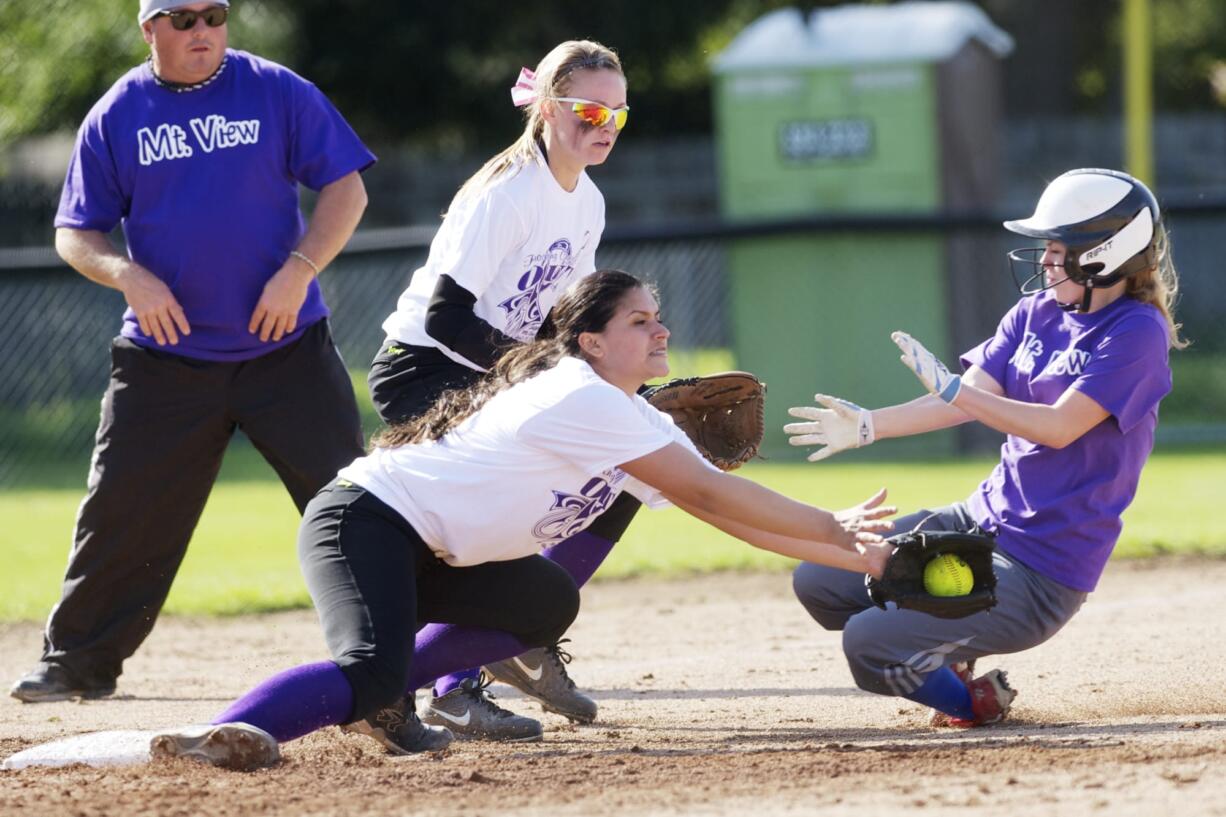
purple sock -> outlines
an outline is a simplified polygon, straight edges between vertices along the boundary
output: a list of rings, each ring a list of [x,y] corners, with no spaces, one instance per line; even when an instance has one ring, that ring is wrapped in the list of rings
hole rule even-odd
[[[437,679],[433,686],[433,697],[440,697],[450,691],[459,687],[464,680],[469,678],[476,679],[480,673],[480,669],[466,669],[461,671],[448,674]],[[422,631],[423,635],[432,627],[444,628],[450,625],[430,625]],[[418,645],[422,642],[419,634]]]
[[[350,684],[338,666],[330,660],[296,667],[269,678],[244,695],[213,720],[213,724],[243,722],[265,730],[280,742],[295,739],[325,726],[345,723],[353,709],[353,693]]]
[[[568,538],[544,551],[542,555],[564,568],[571,576],[579,587],[584,586],[611,552],[616,543],[584,531]],[[437,698],[458,687],[465,678],[477,678],[479,669],[468,669],[441,677],[434,683],[434,694]],[[420,651],[423,641],[422,636],[437,639],[437,635],[428,635],[433,627],[443,627],[447,625],[429,625],[418,638],[417,644]],[[483,658],[480,663],[490,663],[501,659]],[[501,657],[512,657],[519,652]]]
[[[929,674],[922,685],[912,693],[904,697],[932,708],[959,719],[972,721],[974,717],[970,693],[966,685],[950,668],[946,666]]]
[[[523,653],[527,648],[518,638],[504,631],[488,628],[436,623],[428,625],[417,634],[407,690],[408,695],[433,679],[453,676],[448,674],[462,672],[462,668],[478,666],[506,659]],[[470,677],[464,673],[460,677]]]

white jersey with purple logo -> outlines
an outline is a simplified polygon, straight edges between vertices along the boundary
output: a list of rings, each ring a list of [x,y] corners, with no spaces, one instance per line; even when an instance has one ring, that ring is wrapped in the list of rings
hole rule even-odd
[[[228,50],[220,72],[206,86],[180,93],[157,85],[148,62],[128,71],[95,105],[81,125],[54,225],[106,233],[122,222],[130,257],[166,283],[183,308],[193,331],[167,352],[209,360],[248,360],[297,339],[306,328],[328,314],[315,280],[299,313],[297,331],[276,342],[262,342],[246,329],[266,282],[281,267],[304,234],[305,224],[298,205],[299,183],[316,190],[376,161],[334,107],[315,86],[282,66],[241,51]],[[131,308],[124,313],[122,335],[146,346],[156,346],[154,339],[143,334]]]
[[[562,189],[540,155],[537,161],[501,176],[482,190],[454,202],[431,245],[427,262],[413,274],[410,285],[399,298],[396,309],[382,325],[388,338],[407,344],[437,348],[456,362],[481,371],[482,367],[441,344],[425,332],[426,310],[441,274],[445,274],[477,298],[472,308],[475,315],[502,333],[521,342],[531,340],[567,285],[595,271],[595,252],[605,225],[604,198],[584,171],[573,191]]]
[[[601,378],[585,361],[567,356],[555,367],[503,391],[438,441],[377,450],[341,470],[339,476],[369,491],[404,517],[438,556],[455,567],[530,556],[587,528],[624,489],[655,509],[669,503],[655,490],[629,476],[617,466],[678,442],[700,457],[687,436],[670,419],[637,395],[630,396]]]
[[[1070,386],[1096,402],[1112,415],[1061,450],[1009,435],[1001,450],[1001,462],[968,500],[968,509],[981,525],[997,534],[998,546],[1030,568],[1075,590],[1093,591],[1123,527],[1120,516],[1133,499],[1143,465],[1152,449],[1158,404],[1173,386],[1168,362],[1169,330],[1159,309],[1126,296],[1091,314],[1061,310],[1051,291],[1021,299],[1002,319],[994,336],[961,357],[964,366],[977,365],[998,382],[1009,399],[1052,405]]]

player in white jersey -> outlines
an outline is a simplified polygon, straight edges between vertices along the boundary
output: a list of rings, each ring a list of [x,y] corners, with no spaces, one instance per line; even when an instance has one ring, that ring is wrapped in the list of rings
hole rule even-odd
[[[527,122],[519,139],[484,165],[457,193],[422,265],[384,324],[387,339],[373,361],[369,382],[373,402],[382,419],[391,425],[420,415],[432,406],[443,391],[473,384],[506,350],[534,339],[566,285],[595,271],[595,252],[605,225],[604,199],[584,169],[605,162],[628,115],[625,79],[617,55],[597,42],[569,41],[555,47],[533,71],[524,68],[512,93],[513,102],[525,110]],[[435,681],[433,701],[425,721],[453,725],[462,737],[518,741],[541,733],[541,723],[494,706],[478,680],[476,668]],[[596,717],[596,703],[576,689],[564,667],[570,656],[555,643],[486,668],[492,677],[514,685],[549,709],[581,723]],[[594,573],[628,525],[640,503],[628,494],[593,527],[547,553],[581,585]]]
[[[446,728],[423,725],[414,713],[412,692],[428,680],[467,666],[486,665],[552,642],[572,623],[580,600],[574,578],[539,552],[593,522],[624,489],[654,508],[671,503],[752,545],[810,562],[878,576],[892,547],[879,535],[891,528],[883,492],[852,508],[834,513],[805,504],[713,467],[700,456],[684,432],[636,393],[646,380],[668,375],[667,333],[653,292],[628,273],[602,270],[573,284],[555,306],[552,336],[515,349],[499,360],[493,376],[466,390],[451,393],[417,420],[392,426],[375,440],[375,450],[345,469],[310,502],[299,535],[300,560],[333,660],[297,667],[269,679],[229,707],[209,727],[166,733],[152,739],[155,756],[197,754],[220,765],[262,765],[276,760],[278,744],[327,725],[344,724],[399,754],[443,748],[453,736]],[[435,639],[412,641],[419,620],[445,624]]]

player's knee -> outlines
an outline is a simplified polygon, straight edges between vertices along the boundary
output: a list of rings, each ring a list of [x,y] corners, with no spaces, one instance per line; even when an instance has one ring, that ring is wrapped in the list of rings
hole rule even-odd
[[[854,680],[859,688],[869,692],[882,693],[882,675],[884,668],[875,664],[873,658],[880,643],[878,636],[871,625],[871,616],[861,615],[849,618],[844,625],[842,635],[842,647]]]
[[[801,563],[793,572],[793,590],[798,600],[814,620],[827,630],[840,630],[844,625],[846,615],[834,609],[824,590],[824,576],[826,568],[808,563]]]
[[[867,616],[853,616],[845,622],[842,633],[842,644],[845,655],[850,657],[863,655],[872,644],[874,640],[872,628],[868,626]]]
[[[544,564],[541,577],[535,588],[536,601],[530,615],[521,623],[520,630],[516,635],[530,647],[545,646],[556,643],[571,625],[578,614],[580,603],[580,592],[573,579],[562,567],[543,559]]]

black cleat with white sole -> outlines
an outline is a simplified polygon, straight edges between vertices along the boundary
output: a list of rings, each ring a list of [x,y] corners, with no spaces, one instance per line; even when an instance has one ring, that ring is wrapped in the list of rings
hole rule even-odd
[[[367,718],[341,726],[342,731],[363,735],[371,738],[384,747],[389,754],[402,755],[439,751],[447,748],[453,740],[453,733],[447,729],[426,725],[417,716],[413,698],[403,697],[393,705],[380,710]]]

